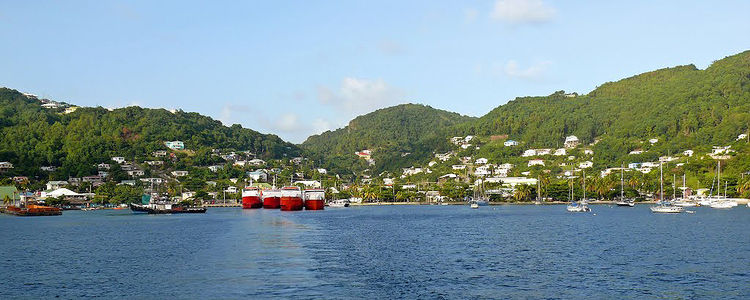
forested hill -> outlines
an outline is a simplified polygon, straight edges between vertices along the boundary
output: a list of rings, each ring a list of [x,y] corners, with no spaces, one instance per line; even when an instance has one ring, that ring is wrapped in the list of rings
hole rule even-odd
[[[657,138],[661,141],[653,155],[672,153],[696,147],[706,149],[733,141],[739,134],[747,132],[750,121],[750,50],[715,62],[705,70],[699,70],[693,65],[662,69],[638,75],[615,82],[605,83],[587,95],[580,96],[559,92],[543,97],[521,97],[496,108],[476,121],[455,126],[450,133],[455,135],[468,134],[489,136],[506,135],[510,138],[525,143],[525,147],[560,147],[566,135],[577,135],[584,143],[591,143],[598,139],[602,140],[596,147],[603,150],[596,156],[602,164],[614,165],[630,151],[639,148],[644,139]]]
[[[404,104],[378,110],[355,118],[346,127],[333,131],[329,131],[309,137],[301,146],[312,153],[327,166],[344,174],[364,169],[368,167],[375,171],[409,166],[413,163],[429,159],[434,151],[444,149],[448,146],[442,129],[464,122],[476,119],[469,117],[419,104]],[[365,160],[357,158],[353,153],[367,149],[372,150],[375,166],[369,166]]]
[[[109,162],[112,156],[125,156],[128,160],[149,155],[152,151],[165,149],[164,141],[180,140],[184,142],[186,148],[200,155],[208,153],[214,148],[252,151],[261,158],[275,158],[300,155],[299,147],[286,142],[274,135],[267,135],[236,125],[225,127],[218,121],[196,113],[130,107],[111,110],[99,107],[95,108],[81,107],[72,112],[65,112],[65,108],[45,108],[41,99],[6,88],[0,88],[0,161],[14,162],[14,173],[28,175],[38,174],[40,166],[57,166],[59,174],[76,176],[90,175],[96,163]]]

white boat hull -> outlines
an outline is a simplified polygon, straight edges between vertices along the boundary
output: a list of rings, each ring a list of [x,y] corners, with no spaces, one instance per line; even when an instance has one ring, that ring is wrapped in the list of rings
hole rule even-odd
[[[571,205],[567,206],[567,211],[570,212],[589,212],[592,210],[587,206],[582,206],[578,205],[576,206]]]
[[[681,213],[684,209],[683,207],[675,206],[652,206],[650,208],[653,213]]]

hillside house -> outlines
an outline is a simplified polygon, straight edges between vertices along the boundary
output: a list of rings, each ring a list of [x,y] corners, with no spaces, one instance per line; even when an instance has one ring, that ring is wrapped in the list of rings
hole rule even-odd
[[[508,140],[503,143],[505,147],[509,147],[518,146],[519,144],[520,143],[514,140]]]
[[[553,154],[555,156],[563,156],[567,155],[567,150],[564,148],[559,148],[561,149],[556,149]]]
[[[13,169],[14,167],[12,163],[8,162],[0,162],[0,170],[6,171],[5,170]]]
[[[152,152],[152,156],[157,157],[165,157],[167,155],[167,151],[165,150],[159,150]]]
[[[742,140],[743,139],[747,139],[748,137],[748,135],[743,133],[743,134],[738,135],[738,138],[737,136],[736,141]]]
[[[453,165],[451,166],[453,170],[462,170],[466,169],[466,165]]]
[[[417,186],[414,184],[405,184],[407,185],[402,185],[401,188],[404,189],[417,189]]]
[[[392,186],[394,183],[394,179],[392,178],[383,178],[383,184],[385,185]]]
[[[631,151],[630,150],[629,155],[638,155],[644,153],[644,151],[639,149]]]
[[[527,157],[536,156],[537,154],[537,153],[535,149],[528,149],[527,151],[526,149],[522,155],[522,157]]]
[[[654,162],[645,162],[641,164],[641,167],[650,168],[655,168],[660,166],[660,163]]]
[[[213,165],[208,167],[208,169],[212,172],[217,172],[224,169],[224,166],[222,165]]]
[[[123,180],[117,185],[124,185],[135,186],[136,184],[136,180]]]
[[[236,166],[244,167],[244,166],[248,165],[248,162],[244,160],[238,160],[234,162],[233,165]]]
[[[254,159],[247,161],[247,164],[251,166],[262,166],[266,164],[266,163],[264,160],[255,158],[256,159]]]
[[[129,171],[137,169],[137,167],[131,164],[123,164],[120,166],[122,171]]]
[[[463,143],[463,137],[453,137],[449,140],[455,145],[459,145]]]
[[[465,144],[461,145],[462,150],[463,149],[467,149],[471,147],[473,145],[471,144]]]
[[[319,174],[325,174],[323,175],[327,174],[327,170],[323,168],[318,168],[316,169]]]
[[[127,171],[127,174],[132,177],[138,177],[146,175],[144,174],[146,173],[142,170],[134,169],[136,170],[131,170]]]
[[[488,163],[488,159],[484,158],[478,158],[475,162],[475,164],[486,164]]]
[[[223,191],[226,193],[236,193],[238,192],[238,188],[234,186],[229,186]]]
[[[109,170],[111,169],[111,165],[107,163],[99,163],[101,164],[97,164],[97,169],[102,170]]]
[[[164,181],[162,178],[158,178],[158,177],[156,178],[140,178],[141,182],[147,183],[151,183],[159,185],[160,184],[164,183]]]
[[[504,168],[494,169],[494,175],[498,175],[502,177],[506,177],[510,174],[511,170],[509,169]]]
[[[492,174],[491,167],[492,166],[486,165],[478,167],[474,170],[474,175],[477,176],[488,176]]]
[[[103,178],[101,176],[97,175],[92,175],[94,176],[85,176],[81,178],[82,180],[82,182],[95,183],[100,182],[98,183],[103,182]]]
[[[253,180],[254,181],[260,181],[264,182],[268,180],[268,174],[266,170],[260,169],[261,170],[249,171],[251,172],[246,172],[247,177]]]
[[[304,157],[295,157],[290,160],[291,163],[299,165],[300,164],[301,164],[304,159],[302,158]]]
[[[594,155],[594,151],[590,149],[585,149],[584,151],[584,155]]]
[[[120,156],[116,157],[112,157],[111,159],[116,162],[116,163],[121,164],[125,163],[126,161],[124,157],[119,157]]]
[[[572,135],[566,137],[564,143],[564,147],[567,148],[573,148],[577,147],[580,143],[580,142],[577,136]]]
[[[540,156],[543,155],[550,155],[552,153],[552,149],[545,148],[543,149],[538,149],[536,150],[536,154]]]
[[[54,166],[43,166],[39,168],[41,169],[39,170],[47,172],[52,172],[56,171],[56,167]]]
[[[46,190],[54,190],[62,188],[70,184],[66,181],[48,181],[46,185]]]
[[[319,188],[322,186],[320,182],[315,180],[302,180],[294,182],[295,185],[300,184],[306,187],[307,188]]]
[[[445,153],[440,154],[435,154],[435,158],[441,161],[446,161],[450,159],[453,154],[451,152],[447,152]]]
[[[490,177],[483,180],[487,183],[500,183],[504,186],[509,187],[514,187],[521,184],[526,185],[537,185],[537,178],[517,177]]]
[[[660,140],[657,138],[651,138],[650,140],[649,138],[649,143],[653,145],[654,144],[658,142]]]
[[[584,169],[593,167],[593,162],[589,161],[585,161],[579,164],[579,168]]]
[[[443,183],[450,181],[457,181],[459,180],[459,176],[455,174],[451,173],[440,176],[438,179],[438,183],[442,184]]]
[[[175,170],[177,171],[172,171],[171,174],[176,177],[188,176],[187,175],[189,174],[188,171],[179,171]]]
[[[428,163],[428,167],[432,167],[438,163],[435,161],[431,161]]]
[[[694,155],[694,151],[692,150],[685,150],[684,152],[683,150],[683,155],[688,157],[692,157]]]
[[[145,163],[151,166],[161,166],[165,163],[163,161],[157,160],[152,160],[148,161],[145,161]]]
[[[514,168],[514,165],[510,163],[503,163],[505,164],[501,164],[498,166],[497,167],[501,169],[510,169]]]
[[[528,162],[528,167],[537,166],[537,165],[542,166],[546,165],[545,164],[544,160],[540,159],[533,159]]]
[[[661,156],[660,158],[659,156],[659,161],[662,162],[670,162],[676,160],[677,158],[670,156]]]
[[[184,150],[185,148],[184,143],[181,141],[166,141],[164,143],[167,148],[174,150]]]
[[[639,163],[629,163],[628,166],[629,169],[636,169],[640,168],[641,164]]]
[[[357,152],[355,152],[355,155],[362,159],[369,160],[371,159],[372,151],[367,149]]]

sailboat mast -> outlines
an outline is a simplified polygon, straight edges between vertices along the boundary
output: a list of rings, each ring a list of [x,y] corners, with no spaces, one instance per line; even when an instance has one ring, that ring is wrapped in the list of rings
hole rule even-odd
[[[585,169],[583,172],[583,199],[585,202],[586,196],[586,182]]]
[[[673,200],[676,199],[676,174],[673,174]]]
[[[660,202],[663,202],[663,167],[663,163],[660,163]]]
[[[621,167],[621,201],[624,200],[624,167]]]

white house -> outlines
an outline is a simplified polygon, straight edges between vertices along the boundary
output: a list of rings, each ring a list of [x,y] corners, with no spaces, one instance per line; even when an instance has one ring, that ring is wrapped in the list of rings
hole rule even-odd
[[[442,182],[448,181],[451,180],[456,180],[458,177],[458,175],[452,173],[448,173],[450,174],[447,174],[440,176],[438,180]]]
[[[583,169],[592,167],[593,166],[593,162],[589,161],[584,161],[586,162],[583,162],[579,164],[579,168]]]
[[[171,174],[176,177],[188,176],[187,175],[189,174],[188,171],[172,171]]]
[[[488,183],[502,183],[502,185],[510,187],[514,187],[519,184],[532,185],[537,185],[537,178],[517,177],[490,177],[483,180]]]
[[[111,165],[106,163],[101,163],[97,165],[97,168],[101,170],[105,170],[103,169],[109,170],[111,167]]]
[[[401,185],[402,189],[415,189],[418,187],[414,184],[408,184],[404,185]]]
[[[636,155],[641,154],[645,151],[638,149],[636,150],[631,151],[630,150],[629,155]]]
[[[164,162],[159,160],[152,160],[148,161],[145,161],[145,163],[151,166],[159,166],[163,165]]]
[[[518,146],[519,144],[519,142],[512,140],[508,140],[504,142],[504,146],[507,147]]]
[[[682,152],[684,156],[692,157],[694,155],[694,151],[692,150],[686,150]]]
[[[660,140],[657,138],[651,138],[650,140],[649,138],[649,143],[652,144],[654,144],[658,142]]]
[[[124,157],[112,157],[111,159],[117,163],[120,164],[126,163],[124,162],[126,161]]]
[[[659,161],[662,162],[670,162],[676,160],[676,158],[671,156],[661,156],[660,158],[659,156]]]
[[[238,166],[242,167],[248,164],[248,162],[244,160],[238,160],[233,163],[234,166]]]
[[[528,162],[528,167],[534,166],[537,165],[544,166],[545,164],[544,160],[540,159],[533,159]]]
[[[167,141],[163,143],[167,146],[165,147],[167,147],[173,150],[181,150],[185,149],[184,143],[181,141]]]
[[[393,185],[394,183],[394,179],[392,178],[383,178],[383,181],[384,185]]]
[[[522,157],[528,157],[537,155],[537,153],[535,149],[528,149],[527,151],[526,149],[522,155]]]
[[[574,148],[579,145],[580,141],[579,140],[576,136],[570,135],[572,136],[568,136],[565,138],[564,147],[567,148]]]
[[[56,190],[68,185],[68,182],[66,181],[50,181],[46,184],[47,190]]]
[[[437,164],[437,162],[435,161],[430,161],[428,164],[429,167],[431,167]]]
[[[262,170],[257,170],[245,173],[250,178],[255,181],[267,181],[268,177],[268,175],[266,171],[261,169]]]
[[[629,163],[628,166],[629,169],[636,169],[640,167],[642,165],[639,163]]]
[[[567,150],[565,148],[562,148],[555,150],[553,154],[555,156],[563,156],[567,155]]]
[[[317,172],[320,174],[327,174],[327,170],[323,168],[317,168]]]
[[[552,149],[545,148],[543,149],[537,149],[536,151],[536,155],[540,155],[538,156],[545,155],[550,155],[552,153]]]
[[[452,155],[451,151],[446,153],[441,153],[435,154],[435,158],[439,159],[437,160],[445,161],[449,160]]]
[[[253,166],[262,166],[266,164],[266,162],[264,160],[255,158],[256,159],[254,159],[247,161],[247,164]]]
[[[56,169],[56,167],[54,166],[43,166],[39,168],[43,171],[50,172],[54,172]]]
[[[483,166],[477,167],[474,172],[475,175],[478,176],[486,176],[491,175],[492,172],[491,171],[490,166],[485,165]]]
[[[212,172],[217,172],[224,169],[224,166],[222,165],[213,165],[208,167],[208,169]]]
[[[137,177],[145,175],[145,172],[142,170],[129,170],[131,171],[127,171],[128,175],[132,177]]]
[[[455,170],[462,170],[466,168],[466,165],[452,165],[452,169]]]
[[[467,149],[473,145],[471,144],[464,144],[462,145],[461,146],[462,149]]]
[[[741,139],[745,139],[749,136],[748,135],[743,133],[743,134],[738,135],[738,138],[737,136],[736,141],[743,140]]]
[[[499,169],[495,169],[494,172],[495,175],[498,175],[502,177],[507,177],[510,172],[510,169],[500,168]]]
[[[488,159],[484,158],[478,158],[475,162],[475,164],[486,164],[488,163]]]
[[[594,154],[593,150],[589,149],[585,149],[584,152],[585,155],[592,155]]]
[[[322,186],[320,182],[315,180],[302,180],[300,181],[296,181],[295,184],[301,184],[308,188],[319,188]]]
[[[167,151],[163,150],[159,150],[152,152],[152,156],[157,157],[163,157],[167,155]]]
[[[451,139],[451,143],[455,144],[456,145],[460,145],[463,141],[463,137],[452,137]]]
[[[504,169],[511,169],[515,166],[513,164],[509,163],[503,163],[505,164],[501,164],[497,167],[499,168]]]
[[[469,135],[464,138],[464,142],[469,142],[474,139],[474,136]]]
[[[237,187],[233,186],[228,186],[224,191],[224,192],[229,193],[237,193],[238,191]]]
[[[165,181],[161,178],[155,177],[157,178],[141,178],[140,181],[146,183],[161,184]]]
[[[650,168],[655,168],[660,166],[660,163],[654,162],[645,162],[641,164],[641,167]]]

